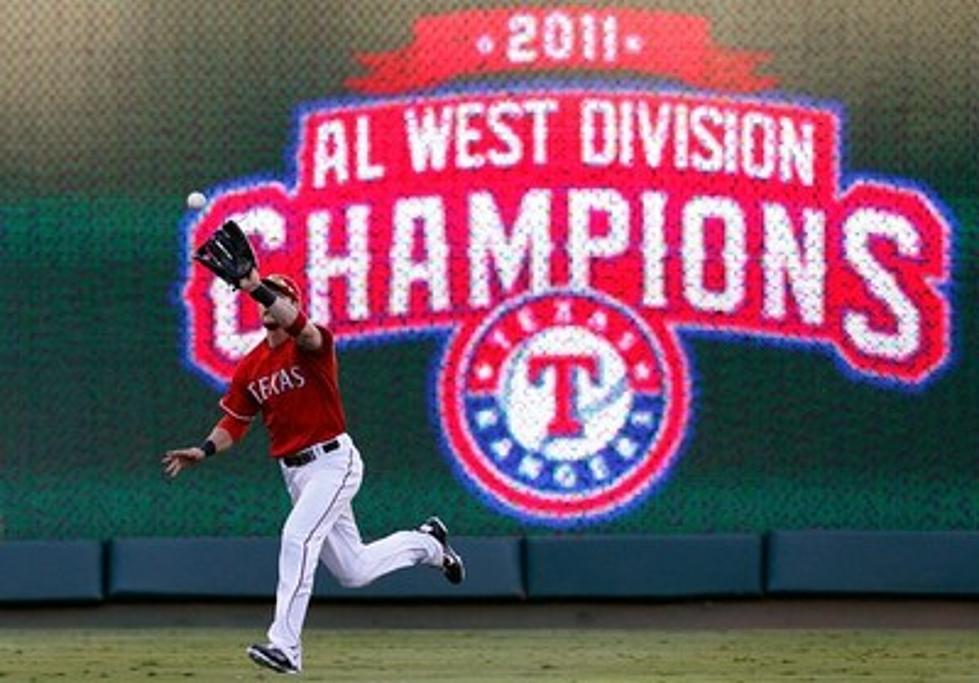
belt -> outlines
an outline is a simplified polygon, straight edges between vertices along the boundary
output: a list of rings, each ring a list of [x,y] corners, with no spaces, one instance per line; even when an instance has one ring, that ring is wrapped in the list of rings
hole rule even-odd
[[[290,468],[302,466],[316,460],[319,454],[325,454],[337,449],[340,445],[338,439],[333,440],[312,446],[296,453],[292,455],[281,458],[283,465]]]

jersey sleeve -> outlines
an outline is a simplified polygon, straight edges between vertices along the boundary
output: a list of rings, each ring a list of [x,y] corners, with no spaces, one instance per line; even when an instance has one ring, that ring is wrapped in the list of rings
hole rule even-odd
[[[219,401],[220,408],[229,416],[243,422],[251,422],[259,412],[260,406],[247,388],[245,380],[240,372],[236,372],[225,394]]]

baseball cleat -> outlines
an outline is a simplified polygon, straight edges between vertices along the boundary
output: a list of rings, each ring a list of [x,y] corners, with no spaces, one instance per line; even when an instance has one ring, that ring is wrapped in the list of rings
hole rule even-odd
[[[465,578],[465,568],[461,556],[448,544],[448,531],[444,523],[436,516],[432,516],[419,526],[418,530],[435,538],[443,546],[443,563],[441,568],[444,576],[451,584],[460,584]]]
[[[247,648],[246,652],[251,659],[257,664],[282,674],[299,674],[299,670],[281,650],[271,645],[265,645],[253,644]]]

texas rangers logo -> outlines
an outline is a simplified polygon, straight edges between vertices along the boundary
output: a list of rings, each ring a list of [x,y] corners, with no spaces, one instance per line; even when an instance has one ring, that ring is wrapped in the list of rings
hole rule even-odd
[[[311,319],[329,327],[339,342],[410,343],[419,333],[440,338],[445,346],[430,375],[440,447],[460,482],[493,508],[531,523],[568,526],[621,515],[663,485],[691,435],[694,388],[684,340],[693,334],[730,342],[751,339],[775,343],[788,354],[801,345],[818,351],[811,362],[834,362],[846,375],[885,391],[927,386],[949,362],[953,335],[951,281],[952,221],[936,196],[910,180],[848,174],[843,167],[844,113],[838,104],[793,101],[767,93],[776,79],[758,72],[767,56],[716,45],[705,18],[659,12],[570,7],[461,12],[418,20],[414,44],[396,53],[358,56],[369,72],[347,84],[370,98],[309,104],[299,108],[289,170],[283,180],[243,179],[213,189],[206,207],[184,219],[183,245],[188,253],[227,219],[235,219],[252,240],[264,269],[295,274]],[[177,300],[186,317],[185,353],[190,368],[223,387],[239,359],[264,335],[255,309],[201,268],[182,273]],[[495,90],[396,94],[445,82],[457,75],[524,74],[569,65],[593,78],[557,84],[553,78]],[[620,86],[603,75],[622,70],[678,81],[692,89],[680,92],[649,81]],[[445,55],[444,35],[453,35],[454,56]]]
[[[600,514],[624,506],[651,487],[668,469],[684,425],[688,400],[687,373],[673,337],[662,330],[656,333],[626,308],[599,294],[562,291],[514,300],[496,311],[472,334],[455,340],[440,381],[445,431],[468,476],[489,496],[537,517],[557,519]]]

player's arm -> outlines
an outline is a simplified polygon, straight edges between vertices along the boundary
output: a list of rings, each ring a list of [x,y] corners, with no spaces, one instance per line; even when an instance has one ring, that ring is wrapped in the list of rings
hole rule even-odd
[[[172,478],[178,475],[182,470],[195,464],[216,453],[228,450],[237,441],[241,439],[248,427],[248,423],[226,415],[215,425],[205,440],[200,446],[171,450],[163,456],[162,461],[164,472],[167,476]]]
[[[253,268],[248,277],[241,281],[241,287],[266,308],[282,329],[296,339],[296,343],[304,349],[313,351],[318,350],[323,346],[323,334],[289,298],[279,295],[269,287],[262,283],[258,270]]]
[[[311,324],[299,308],[286,298],[280,296],[261,280],[256,257],[250,243],[239,225],[229,219],[217,232],[195,251],[194,258],[226,282],[247,292],[267,310],[283,330],[296,339],[298,346],[314,352],[324,346],[323,334],[317,327]]]

